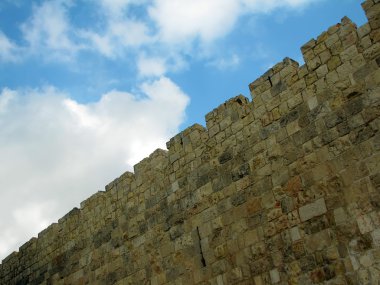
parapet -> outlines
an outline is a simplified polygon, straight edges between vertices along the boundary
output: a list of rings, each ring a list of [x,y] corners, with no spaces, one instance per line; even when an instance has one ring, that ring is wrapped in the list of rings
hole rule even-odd
[[[145,172],[152,170],[156,170],[159,171],[165,168],[168,162],[168,156],[167,151],[160,149],[156,149],[150,156],[144,159],[138,163],[134,166],[134,172],[136,177],[143,176]]]
[[[233,123],[247,116],[251,109],[250,103],[248,99],[242,95],[240,95],[230,99],[216,108],[205,116],[206,121],[206,125],[209,133],[209,137],[215,136],[219,131],[223,131],[225,129]]]
[[[294,60],[289,58],[285,58],[282,62],[278,63],[257,79],[249,85],[249,90],[250,88],[252,98],[257,106],[263,103],[260,101],[266,102],[266,98],[269,96],[275,96],[282,92],[290,82],[292,76],[296,74],[298,70],[299,63]]]
[[[169,140],[166,145],[169,151],[170,155],[180,152],[190,152],[197,148],[203,141],[204,143],[205,137],[206,129],[202,126],[198,124],[194,124],[181,132]],[[170,162],[172,163],[176,160],[174,157],[170,156]]]

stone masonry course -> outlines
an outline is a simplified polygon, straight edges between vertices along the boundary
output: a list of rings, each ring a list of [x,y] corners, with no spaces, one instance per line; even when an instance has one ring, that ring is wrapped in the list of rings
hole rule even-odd
[[[294,60],[286,58],[249,85],[252,101],[240,95],[227,101],[206,115],[206,126],[193,125],[171,139],[167,144],[167,150],[157,150],[134,167],[134,173],[127,172],[106,186],[104,191],[96,193],[21,247],[0,263],[0,284],[61,284],[136,284],[165,285],[197,284],[201,285],[254,284],[380,284],[380,20],[380,0],[368,0],[361,4],[369,21],[359,28],[346,17],[301,48],[305,63],[302,67]]]

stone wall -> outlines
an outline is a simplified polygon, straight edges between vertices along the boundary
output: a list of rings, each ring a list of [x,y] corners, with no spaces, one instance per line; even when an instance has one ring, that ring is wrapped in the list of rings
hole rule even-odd
[[[347,17],[301,48],[306,64],[300,67],[296,61],[286,58],[250,85],[253,100],[240,96],[231,99],[206,115],[206,127],[195,125],[178,134],[167,143],[168,151],[158,150],[135,166],[134,173],[126,173],[105,187],[106,191],[95,194],[54,224],[49,227],[4,260],[0,266],[0,284],[257,284],[378,284],[380,280],[380,83],[380,0],[368,0],[362,4],[368,18],[368,23],[358,28]]]

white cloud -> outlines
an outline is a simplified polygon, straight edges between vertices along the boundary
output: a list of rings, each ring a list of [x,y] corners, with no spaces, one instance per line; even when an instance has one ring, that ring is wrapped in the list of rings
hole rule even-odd
[[[280,0],[282,1],[276,0],[268,0],[264,1],[256,0],[240,0],[242,6],[241,7],[243,12],[259,14],[272,12],[273,10],[281,8],[295,9],[302,8],[314,2],[323,1],[321,0]]]
[[[105,56],[109,58],[114,58],[116,55],[114,49],[115,49],[115,45],[112,41],[112,37],[107,35],[101,35],[92,31],[79,31],[80,35],[84,38],[90,41],[91,45],[91,49],[96,51]]]
[[[8,89],[4,89],[2,92],[2,94],[0,97],[0,114],[3,112],[5,112],[7,108],[9,103],[17,96],[17,92]]]
[[[0,259],[36,234],[49,223],[54,222],[75,206],[118,176],[158,147],[165,148],[166,141],[178,131],[179,124],[184,120],[184,112],[189,100],[186,94],[168,78],[162,77],[154,81],[144,83],[140,87],[141,96],[115,90],[103,95],[97,103],[80,104],[63,93],[51,87],[38,90],[15,90],[3,89],[0,95],[0,173],[1,204],[0,209],[0,228],[5,230],[0,231]]]
[[[114,17],[116,16],[121,17],[126,8],[130,5],[133,0],[99,0],[99,5]]]
[[[99,7],[98,11],[102,24],[95,29],[91,28],[77,30],[76,34],[86,40],[89,48],[98,52],[99,52],[104,56],[114,59],[124,57],[126,53],[125,52],[153,42],[153,37],[150,30],[149,24],[142,19],[138,19],[137,17],[129,17],[128,12],[129,8],[133,6],[141,6],[149,0],[96,0],[95,2]]]
[[[111,22],[109,26],[109,31],[113,37],[125,46],[133,46],[137,47],[141,45],[149,42],[152,38],[148,35],[149,31],[148,27],[145,23],[138,21],[126,20],[124,21],[119,21]]]
[[[156,76],[161,76],[166,73],[166,63],[164,59],[159,57],[146,57],[145,55],[141,55],[139,56],[137,64],[139,75],[143,77]]]
[[[298,8],[319,0],[286,0],[282,1],[274,0],[263,1],[255,0],[115,0],[102,0],[90,1],[87,5],[95,5],[97,11],[92,19],[96,21],[95,25],[79,26],[70,20],[71,9],[76,9],[75,1],[69,0],[45,0],[39,5],[34,7],[31,17],[21,26],[24,38],[29,45],[24,50],[47,59],[72,60],[81,51],[91,50],[103,56],[113,59],[129,59],[144,50],[148,57],[173,58],[186,54],[191,56],[204,53],[206,49],[218,39],[222,38],[235,28],[239,18],[243,15],[252,15],[272,12],[273,10],[283,8]],[[15,46],[10,40],[0,34],[0,58],[9,58]],[[149,54],[158,47],[160,54],[156,52]],[[173,53],[168,55],[164,53]]]
[[[232,54],[232,55],[228,57],[218,58],[210,62],[210,65],[214,66],[221,70],[231,69],[232,68],[236,68],[240,63],[240,57],[236,54]]]
[[[27,240],[21,241],[19,237],[25,237],[25,234],[36,233],[46,228],[49,224],[49,215],[54,215],[54,209],[59,205],[56,203],[48,201],[41,202],[25,202],[22,206],[17,208],[13,207],[7,209],[12,211],[9,217],[14,225],[10,226],[7,226],[7,222],[0,222],[0,225],[5,226],[0,235],[0,260],[8,254],[16,250],[15,246],[27,241],[33,236],[28,236]]]
[[[103,8],[110,17],[115,18],[122,18],[123,16],[127,11],[130,6],[135,5],[142,5],[149,1],[147,0],[98,0],[98,4]]]
[[[52,54],[47,53],[48,56],[61,59],[70,59],[76,52],[82,48],[81,46],[77,44],[70,38],[75,35],[71,32],[75,29],[70,24],[68,17],[68,10],[71,5],[71,1],[57,0],[55,1],[45,1],[39,6],[34,6],[32,15],[27,22],[22,25],[21,27],[24,37],[30,46],[30,51],[33,53],[37,53],[42,51],[51,50]]]
[[[0,61],[14,61],[18,60],[18,57],[16,53],[17,53],[19,48],[18,48],[16,44],[14,44],[0,29]]]
[[[109,19],[104,32],[97,32],[90,30],[82,30],[78,31],[78,34],[89,41],[88,47],[100,53],[104,56],[111,58],[119,58],[124,56],[124,52],[129,49],[136,49],[141,46],[153,42],[153,38],[150,34],[149,27],[144,22],[132,20],[117,20]]]
[[[198,37],[203,41],[208,42],[226,34],[232,28],[239,10],[239,1],[231,0],[211,0],[207,1],[199,0],[155,0],[153,5],[149,9],[149,14],[159,27],[161,40],[165,42],[180,43],[184,41],[193,40]]]
[[[167,43],[176,44],[194,40],[199,38],[203,42],[207,43],[224,36],[231,31],[240,16],[246,14],[257,14],[268,13],[280,8],[299,8],[311,3],[322,0],[286,0],[282,1],[276,0],[269,0],[265,1],[257,0],[210,0],[206,1],[202,0],[154,0],[153,5],[148,9],[150,17],[155,22],[159,29],[160,40]]]

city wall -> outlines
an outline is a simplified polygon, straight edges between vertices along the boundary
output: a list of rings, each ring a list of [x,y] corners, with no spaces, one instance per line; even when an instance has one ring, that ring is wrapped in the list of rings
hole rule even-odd
[[[4,260],[0,266],[0,284],[216,284],[380,284],[380,141],[380,0],[367,0],[362,4],[369,22],[358,28],[347,17],[304,45],[301,49],[305,62],[302,66],[287,57],[249,85],[253,101],[241,96],[232,98],[206,115],[206,127],[194,125],[175,136],[167,144],[168,151],[157,150],[134,167],[134,173],[127,172],[107,185],[104,192],[98,192],[42,232]]]

